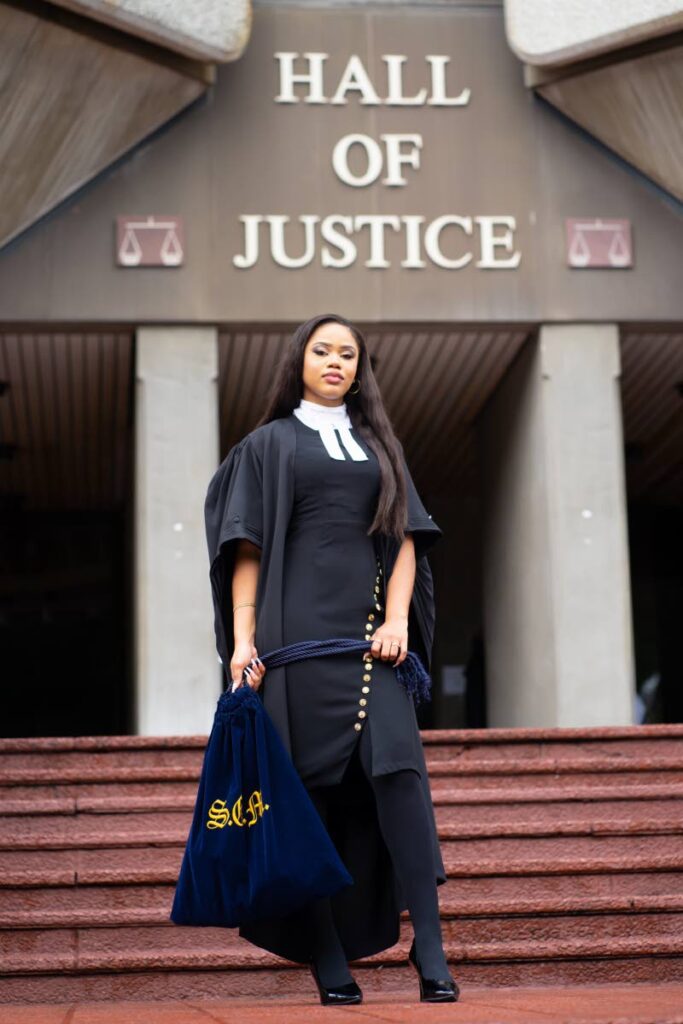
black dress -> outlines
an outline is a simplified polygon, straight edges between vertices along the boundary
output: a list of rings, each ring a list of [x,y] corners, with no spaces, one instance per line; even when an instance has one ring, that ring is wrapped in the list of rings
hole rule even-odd
[[[367,461],[337,460],[329,456],[317,431],[294,417],[298,434],[294,467],[294,502],[285,548],[283,611],[284,643],[344,636],[371,641],[374,631],[384,622],[385,592],[383,576],[369,531],[380,488],[380,471],[376,455],[354,429],[352,435],[368,457]],[[289,721],[293,761],[307,787],[333,785],[341,781],[362,729],[371,729],[373,776],[408,768],[422,771],[421,742],[412,700],[397,678],[391,663],[356,653],[345,653],[290,664],[286,668]]]

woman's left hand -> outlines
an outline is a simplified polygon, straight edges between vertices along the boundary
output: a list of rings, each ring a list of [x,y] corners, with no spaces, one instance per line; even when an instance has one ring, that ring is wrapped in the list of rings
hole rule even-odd
[[[404,617],[388,618],[377,630],[374,635],[370,650],[370,654],[383,660],[393,660],[394,667],[401,664],[407,656],[408,650],[408,619]]]

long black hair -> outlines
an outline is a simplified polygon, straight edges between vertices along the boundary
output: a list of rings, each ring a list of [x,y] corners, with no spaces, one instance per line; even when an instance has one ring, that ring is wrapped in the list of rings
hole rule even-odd
[[[256,426],[290,415],[303,396],[303,368],[305,348],[314,331],[325,322],[336,322],[348,328],[359,346],[359,357],[356,378],[361,385],[357,393],[346,392],[345,401],[351,422],[377,456],[380,470],[380,489],[375,516],[368,532],[381,531],[403,540],[407,523],[407,495],[401,448],[385,409],[369,357],[365,340],[360,330],[348,320],[337,314],[330,313],[317,315],[300,325],[294,332],[282,356],[267,398],[265,411]]]

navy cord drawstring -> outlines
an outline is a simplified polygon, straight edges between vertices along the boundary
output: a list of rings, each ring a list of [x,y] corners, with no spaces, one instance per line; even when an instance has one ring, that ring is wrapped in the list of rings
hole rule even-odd
[[[279,667],[286,664],[311,658],[345,652],[365,651],[369,649],[369,641],[349,638],[333,638],[335,639],[302,641],[279,648],[259,656],[266,669]],[[418,655],[408,650],[406,658],[396,669],[397,678],[413,698],[416,704],[431,699],[431,679]]]

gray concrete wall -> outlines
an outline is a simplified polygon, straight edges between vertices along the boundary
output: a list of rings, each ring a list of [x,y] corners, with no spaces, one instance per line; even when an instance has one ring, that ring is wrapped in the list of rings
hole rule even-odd
[[[634,687],[627,529],[619,389],[619,346],[616,326],[574,325],[543,327],[537,340],[527,345],[482,415],[480,425],[484,485],[483,596],[489,726],[574,726],[631,724]]]
[[[217,332],[212,328],[152,328],[138,329],[136,349],[135,504],[135,688],[134,732],[143,735],[183,735],[209,732],[220,690],[220,675],[212,626],[213,618],[202,507],[208,483],[218,463]]]
[[[541,391],[532,384],[538,375],[539,353],[533,344],[526,345],[482,416],[482,467],[484,496],[483,585],[484,636],[487,665],[488,726],[554,724],[557,719],[556,689],[553,683],[557,676],[555,635],[550,596],[549,527],[545,501],[546,471],[543,449],[543,415]]]

